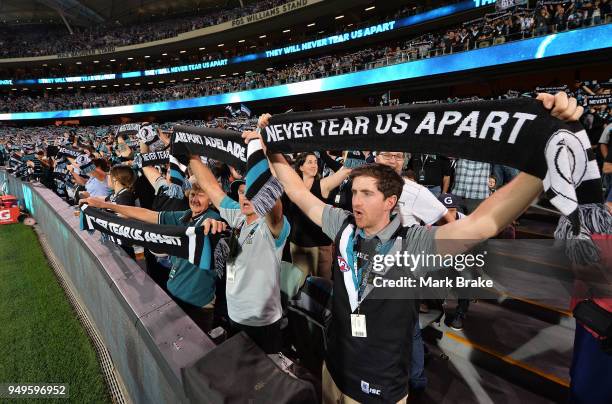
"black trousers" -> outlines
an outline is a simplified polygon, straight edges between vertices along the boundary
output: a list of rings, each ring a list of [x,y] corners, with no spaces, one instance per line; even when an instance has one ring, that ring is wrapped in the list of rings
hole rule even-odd
[[[280,326],[281,319],[272,324],[264,326],[249,326],[237,323],[230,319],[231,326],[232,328],[230,334],[233,335],[243,331],[267,354],[271,354],[280,352],[282,348],[282,338]]]

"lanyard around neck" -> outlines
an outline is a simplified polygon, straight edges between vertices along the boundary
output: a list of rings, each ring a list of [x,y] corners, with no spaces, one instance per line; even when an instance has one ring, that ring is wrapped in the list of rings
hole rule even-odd
[[[354,287],[358,294],[358,304],[360,304],[363,298],[363,295],[367,286],[368,279],[373,269],[373,264],[374,262],[373,257],[368,257],[367,264],[359,268],[358,263],[358,258],[355,252],[357,245],[358,236],[355,231],[353,241],[353,248],[352,253],[353,267],[351,270]],[[380,240],[374,250],[374,253],[382,255],[386,255],[394,244],[395,239],[391,239],[384,243],[383,244]]]

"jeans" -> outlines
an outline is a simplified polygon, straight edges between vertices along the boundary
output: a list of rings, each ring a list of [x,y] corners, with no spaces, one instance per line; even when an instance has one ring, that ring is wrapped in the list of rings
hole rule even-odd
[[[441,193],[441,187],[439,186],[427,186],[427,187],[432,194],[434,194],[437,198]]]
[[[570,369],[570,375],[571,379],[570,388],[570,403],[608,403],[612,402],[612,390],[610,387],[610,377],[612,374],[612,355],[606,353],[601,349],[599,341],[588,331],[581,324],[576,324],[573,358]]]
[[[497,182],[496,184],[497,188],[498,188],[510,182],[519,173],[518,169],[502,165],[495,164],[492,169],[492,173],[495,177]]]
[[[422,339],[420,326],[417,315],[413,333],[410,379],[409,383],[412,390],[421,390],[426,388],[427,383],[427,379],[424,368],[424,344]]]

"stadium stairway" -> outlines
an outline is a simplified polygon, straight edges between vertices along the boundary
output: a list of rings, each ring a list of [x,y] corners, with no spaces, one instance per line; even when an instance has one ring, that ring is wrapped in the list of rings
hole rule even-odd
[[[532,403],[567,402],[569,387],[569,368],[572,356],[575,322],[568,308],[570,290],[563,276],[551,276],[544,271],[561,271],[556,262],[557,258],[551,254],[534,268],[533,263],[541,259],[543,251],[537,252],[542,246],[532,246],[530,250],[512,256],[512,248],[517,245],[501,243],[490,247],[489,253],[501,255],[505,260],[501,273],[513,280],[503,292],[497,291],[497,297],[471,303],[461,331],[456,331],[446,326],[443,321],[433,324],[423,331],[423,337],[430,351],[426,363],[426,371],[429,381],[427,389],[421,397],[412,397],[410,402],[464,403],[504,403],[527,402]],[[447,301],[447,315],[453,315],[456,301]],[[528,248],[530,242],[517,240],[523,247]]]

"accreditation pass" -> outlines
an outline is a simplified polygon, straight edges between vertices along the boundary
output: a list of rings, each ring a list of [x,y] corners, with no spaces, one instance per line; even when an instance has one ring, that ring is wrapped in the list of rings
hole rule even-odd
[[[0,399],[5,398],[11,398],[15,399],[20,398],[69,398],[69,387],[67,384],[55,383],[0,383]]]
[[[353,337],[367,337],[366,323],[366,319],[365,315],[361,314],[351,314],[351,329]]]

